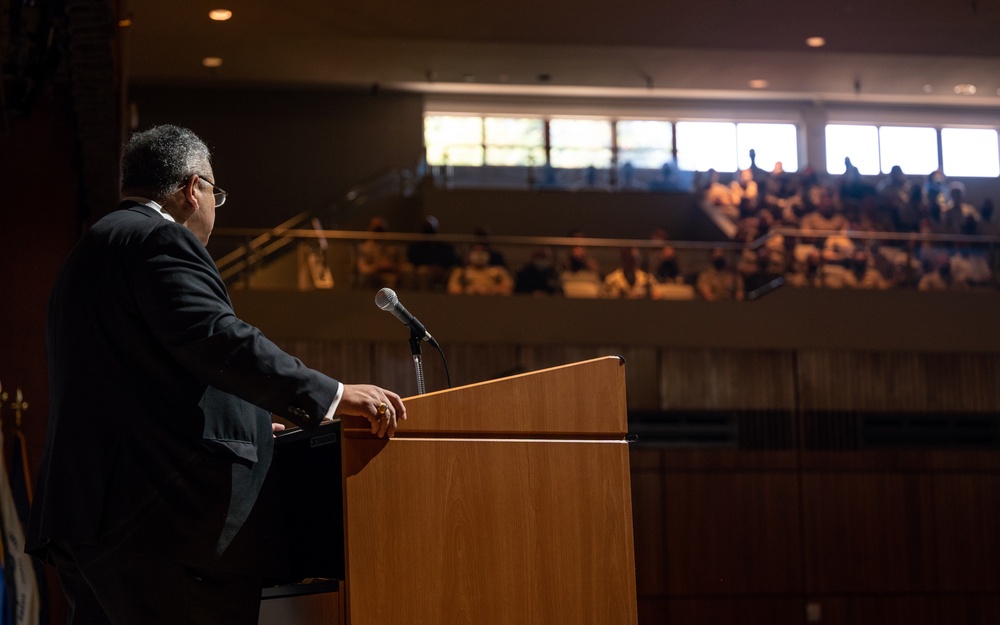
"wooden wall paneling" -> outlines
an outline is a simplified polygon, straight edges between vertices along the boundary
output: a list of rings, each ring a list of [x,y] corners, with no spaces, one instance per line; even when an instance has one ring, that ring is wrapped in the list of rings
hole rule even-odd
[[[798,483],[794,472],[721,472],[668,472],[665,476],[666,503],[667,581],[670,594],[781,593],[801,591],[800,513],[797,504]]]
[[[984,412],[1000,411],[1000,359],[994,354],[952,354],[901,352],[872,352],[833,350],[803,350],[798,353],[798,377],[802,410],[923,412],[960,411]]]
[[[940,615],[939,624],[944,625],[960,624],[967,625],[995,625],[1000,622],[1000,593],[950,596],[939,596],[938,601],[938,608]]]
[[[889,624],[912,625],[951,625],[955,623],[969,623],[969,621],[953,621],[940,618],[940,598],[931,596],[898,595],[878,596],[855,595],[851,596],[811,597],[808,602],[819,605],[820,615],[819,623],[826,625],[885,625]]]
[[[761,350],[719,350],[665,349],[661,351],[660,382],[661,409],[667,410],[788,409],[794,409],[794,390],[793,361],[792,352]]]
[[[665,564],[667,560],[664,510],[665,504],[663,475],[660,460],[661,450],[637,448],[630,446],[630,466],[633,518],[633,532],[635,548],[637,593],[639,598],[666,594],[666,579]]]
[[[802,625],[804,621],[804,608],[801,598],[777,597],[766,597],[755,597],[671,598],[667,603],[667,620],[658,622],[672,625]]]
[[[318,370],[345,383],[380,383],[375,381],[377,370],[373,366],[371,344],[365,341],[336,341],[302,338],[273,340],[279,347],[303,361],[308,367]]]
[[[849,452],[841,451],[817,451],[811,450],[801,455],[803,467],[806,471],[821,470],[840,472],[901,472],[906,471],[932,473],[1000,473],[1000,452],[993,450],[939,449],[869,449]]]
[[[797,353],[797,375],[801,410],[834,411],[869,410],[882,411],[891,409],[908,410],[919,404],[919,398],[923,392],[918,383],[923,379],[919,372],[915,354],[884,354],[823,350],[803,350]],[[918,392],[914,394],[915,386]]]
[[[722,470],[740,472],[762,472],[777,471],[792,472],[798,468],[798,454],[793,451],[755,451],[728,449],[691,449],[671,448],[663,451],[661,461],[666,471],[695,472],[716,472]]]
[[[531,371],[609,355],[620,355],[625,358],[626,366],[627,403],[630,410],[655,410],[659,407],[658,350],[653,347],[614,345],[585,346],[563,345],[522,345],[520,349],[521,357],[521,365],[526,371]]]
[[[881,473],[845,473],[804,473],[803,480],[804,543],[807,591],[822,593],[879,592],[929,592],[934,589],[933,546],[930,541],[930,518],[926,507],[927,483],[919,474]]]
[[[935,572],[938,577],[937,588],[944,592],[989,592],[1000,595],[1000,473],[979,474],[940,474],[928,476],[928,502],[933,521],[928,536],[935,549]]]
[[[521,372],[517,359],[517,349],[515,345],[507,344],[475,344],[459,343],[442,346],[449,364],[453,386],[460,386],[512,375]],[[429,360],[439,357],[430,349],[424,347],[424,356],[425,370],[429,372],[430,368]],[[435,389],[428,380],[428,391],[445,388],[445,383]]]
[[[669,600],[660,598],[652,598],[644,597],[640,594],[637,601],[638,625],[667,625]]]
[[[455,387],[505,376],[518,372],[515,346],[506,345],[459,344],[442,345],[450,370],[452,383]],[[403,396],[411,396],[417,393],[416,375],[408,340],[396,342],[385,341],[373,343],[374,365],[378,380],[384,380],[386,385]],[[427,392],[447,389],[447,380],[441,355],[426,343],[422,343],[421,350]]]
[[[1000,412],[1000,357],[996,354],[931,354],[923,353],[918,356],[924,376],[922,382],[927,410],[939,411]]]

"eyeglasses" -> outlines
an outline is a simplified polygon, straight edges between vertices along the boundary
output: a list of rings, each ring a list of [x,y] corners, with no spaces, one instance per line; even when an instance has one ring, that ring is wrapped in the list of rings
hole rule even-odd
[[[199,174],[192,174],[199,176],[199,179],[209,184],[213,187],[213,195],[215,199],[215,203],[216,207],[222,206],[225,202],[228,196],[228,193],[205,177]]]

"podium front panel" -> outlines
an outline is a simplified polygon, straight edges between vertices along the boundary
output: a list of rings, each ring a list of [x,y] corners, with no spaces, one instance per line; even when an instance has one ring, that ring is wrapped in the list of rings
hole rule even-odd
[[[553,624],[633,625],[637,622],[627,442],[611,440],[555,440],[398,437],[388,441],[344,431],[345,529],[347,540],[347,611],[350,625]]]

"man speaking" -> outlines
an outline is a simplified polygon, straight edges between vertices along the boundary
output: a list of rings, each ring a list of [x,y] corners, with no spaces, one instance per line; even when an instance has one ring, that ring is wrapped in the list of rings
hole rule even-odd
[[[267,513],[258,498],[273,455],[272,413],[308,428],[339,414],[365,416],[378,436],[392,436],[405,411],[398,394],[375,386],[344,384],[303,365],[234,314],[225,286],[205,247],[214,226],[216,208],[224,203],[227,195],[216,183],[208,148],[192,131],[172,126],[160,126],[131,136],[122,159],[122,200],[118,209],[96,223],[79,241],[59,275],[49,305],[46,333],[52,404],[44,453],[28,529],[28,550],[55,565],[69,603],[71,624],[157,625],[170,623],[251,625],[257,623],[261,580],[276,537],[267,535],[269,524],[246,522]]]

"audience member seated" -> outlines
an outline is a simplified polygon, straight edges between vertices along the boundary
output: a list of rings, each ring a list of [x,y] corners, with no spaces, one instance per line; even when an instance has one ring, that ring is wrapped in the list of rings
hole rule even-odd
[[[598,263],[590,254],[588,249],[583,246],[573,246],[570,250],[562,271],[576,272],[585,271],[600,275],[600,268]],[[569,237],[582,239],[586,237],[582,230],[574,229],[569,233]]]
[[[943,209],[946,206],[950,198],[950,194],[945,176],[942,170],[939,168],[928,176],[923,187],[923,196],[924,200],[927,205],[936,204]]]
[[[788,199],[800,194],[800,190],[793,178],[784,171],[782,162],[778,161],[769,175],[767,181],[765,192],[767,195],[779,200],[784,199]]]
[[[846,170],[840,179],[839,184],[839,196],[845,210],[853,210],[860,206],[866,199],[875,197],[876,193],[875,188],[871,185],[864,181],[857,167],[850,163],[850,158],[845,159]]]
[[[356,266],[358,283],[358,287],[378,289],[385,287],[396,288],[400,280],[401,273],[405,270],[404,255],[402,247],[393,243],[378,239],[370,239],[358,244]],[[384,218],[377,216],[371,219],[368,228],[368,232],[383,233],[388,230],[388,223]]]
[[[819,269],[819,282],[820,286],[833,289],[854,288],[858,286],[856,277],[852,270],[852,258],[837,258],[823,261]]]
[[[743,278],[746,292],[749,296],[761,289],[767,288],[777,279],[783,277],[780,272],[775,270],[766,251],[763,251],[757,255],[754,270]]]
[[[815,250],[801,258],[796,257],[792,262],[792,270],[785,277],[785,283],[790,286],[798,288],[815,287],[821,286],[820,273],[819,274],[820,262],[820,254],[818,250]]]
[[[984,236],[1000,236],[1000,222],[995,214],[993,200],[987,197],[982,203],[980,207],[980,220],[978,224],[978,229],[977,234]]]
[[[744,284],[743,279],[736,271],[729,267],[725,251],[719,248],[713,248],[710,253],[710,265],[698,274],[696,285],[697,292],[704,300],[711,301],[743,300],[744,295]]]
[[[906,208],[910,201],[911,183],[898,165],[893,165],[887,177],[883,178],[876,186],[880,216],[890,223],[897,224],[901,215],[906,212]]]
[[[759,195],[758,184],[754,181],[753,172],[749,169],[745,169],[738,172],[737,179],[732,182],[730,186],[732,195],[732,201],[738,208],[740,215],[749,215],[755,213],[759,200]]]
[[[738,205],[734,200],[733,194],[731,188],[720,181],[720,175],[715,169],[711,169],[707,172],[708,178],[708,183],[704,193],[704,201],[707,205],[712,206],[719,210],[723,215],[735,221],[739,218],[739,209]]]
[[[855,251],[853,258],[853,269],[856,282],[856,287],[860,289],[879,290],[888,289],[891,285],[889,281],[879,270],[867,251],[859,249]]]
[[[664,162],[660,169],[659,176],[649,184],[649,189],[655,191],[680,191],[689,190],[681,181],[675,169],[670,162]]]
[[[408,261],[412,267],[413,285],[416,289],[427,290],[445,290],[451,271],[458,263],[458,257],[452,244],[444,241],[425,240],[416,242],[409,246],[407,253]],[[422,234],[430,236],[437,235],[440,229],[438,220],[433,216],[426,216],[421,229]]]
[[[665,284],[683,284],[686,280],[685,276],[677,259],[677,253],[675,248],[669,244],[665,244],[654,256],[654,263],[651,264],[651,273],[653,277],[658,283]]]
[[[568,297],[594,298],[599,296],[603,282],[601,272],[598,263],[590,254],[587,248],[583,246],[572,246],[569,251],[567,258],[561,265],[559,269],[563,293]],[[584,233],[577,228],[568,233],[570,238],[585,238]]]
[[[961,246],[958,251],[949,259],[950,271],[953,282],[975,287],[987,286],[991,283],[992,275],[985,250],[971,248],[967,246]]]
[[[488,239],[492,233],[488,226],[483,225],[477,227],[474,231],[474,235],[480,238],[480,242],[488,252],[489,256],[488,264],[491,266],[498,266],[507,269],[507,265],[505,257],[503,253],[493,248]]]
[[[833,235],[826,238],[823,243],[822,256],[825,261],[832,262],[843,261],[852,258],[856,247],[853,241],[845,235]]]
[[[521,268],[516,275],[514,292],[520,294],[543,295],[553,295],[563,293],[559,275],[554,265],[552,249],[547,247],[540,247],[534,251],[528,264]]]
[[[500,295],[510,295],[514,287],[513,279],[506,267],[495,265],[490,265],[490,253],[488,247],[482,243],[476,243],[471,248],[467,256],[467,262],[464,266],[453,268],[448,284],[448,293],[453,294]]]
[[[914,185],[910,187],[910,193],[908,201],[900,210],[896,217],[894,228],[897,232],[918,232],[921,218],[927,213],[927,206],[924,200],[923,192],[920,187]]]
[[[831,190],[827,186],[814,186],[812,193],[815,210],[804,215],[800,221],[799,228],[805,230],[842,231],[848,229],[849,223],[843,214],[839,212]]]
[[[952,280],[950,264],[947,259],[936,258],[928,258],[924,264],[924,273],[918,284],[918,290],[925,291],[964,290],[968,287],[963,283]]]
[[[626,248],[621,251],[620,266],[606,277],[603,284],[602,297],[618,299],[642,299],[650,297],[652,280],[650,274],[640,268],[640,254],[638,248]]]
[[[965,184],[956,181],[949,184],[950,200],[942,209],[941,219],[946,231],[951,234],[975,234],[976,226],[980,219],[979,213],[975,206],[965,201]]]

